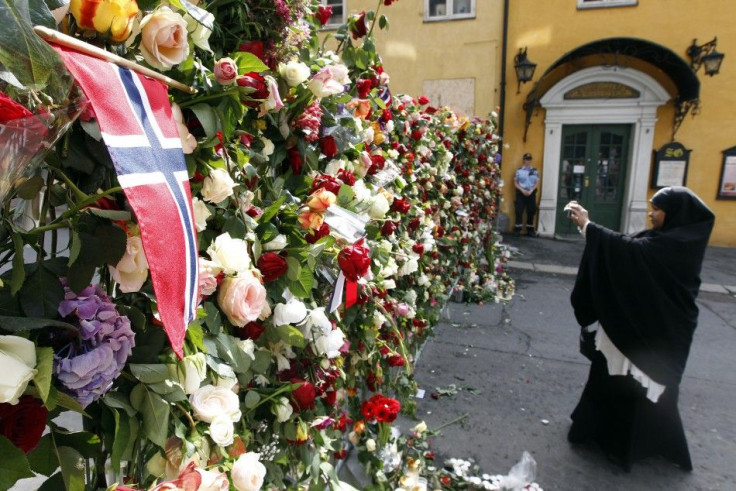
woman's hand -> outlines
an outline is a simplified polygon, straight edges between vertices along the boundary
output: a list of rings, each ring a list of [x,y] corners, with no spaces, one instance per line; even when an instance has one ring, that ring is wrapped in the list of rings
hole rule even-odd
[[[569,218],[577,227],[582,229],[589,220],[589,216],[588,211],[584,208],[576,201],[570,201],[565,207],[566,210],[570,210]]]

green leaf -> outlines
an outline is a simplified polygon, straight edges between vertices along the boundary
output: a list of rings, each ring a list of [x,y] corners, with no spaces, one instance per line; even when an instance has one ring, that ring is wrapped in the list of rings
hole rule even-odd
[[[337,198],[337,204],[342,207],[347,207],[348,204],[353,200],[355,196],[355,192],[351,186],[344,185],[340,187]]]
[[[77,332],[79,328],[69,323],[50,319],[30,317],[0,316],[0,328],[5,330],[14,332],[39,329],[52,326],[67,329],[73,332]]]
[[[299,260],[295,257],[289,256],[285,259],[288,267],[287,274],[287,278],[292,281],[296,281],[299,279],[299,275],[301,270],[301,266]]]
[[[306,345],[306,340],[303,335],[301,331],[293,326],[287,324],[287,325],[278,326],[276,329],[280,338],[289,345],[297,347],[302,348]]]
[[[46,476],[50,476],[58,469],[59,465],[58,457],[55,451],[51,433],[48,433],[42,437],[37,446],[27,457],[32,471]]]
[[[51,386],[53,366],[53,348],[47,347],[40,347],[36,346],[36,352],[37,362],[36,366],[37,374],[32,378],[38,390],[42,400],[46,402],[49,396]]]
[[[280,209],[286,198],[286,197],[283,193],[275,202],[270,205],[265,209],[261,217],[258,219],[259,223],[264,224],[270,222],[276,215]]]
[[[11,278],[11,294],[15,296],[22,286],[26,278],[24,263],[24,244],[22,238],[17,234],[12,234],[11,236],[13,241],[15,252],[12,262],[13,268]]]
[[[19,292],[19,300],[25,314],[29,317],[35,317],[56,318],[58,315],[58,308],[60,303],[64,297],[64,290],[60,281],[57,275],[47,269],[42,262],[34,273],[27,278],[23,286]]]
[[[308,298],[314,283],[314,273],[308,268],[302,268],[300,272],[298,280],[289,283],[288,287],[292,294],[299,298]]]
[[[69,255],[68,264],[74,264],[77,260],[81,251],[82,245],[81,239],[79,235],[76,231],[72,230],[71,232],[70,247],[70,251]]]
[[[149,384],[162,382],[170,378],[169,367],[165,364],[130,364],[129,366],[132,374],[142,383]]]
[[[25,454],[19,449],[8,439],[0,434],[0,455],[3,455],[0,459],[0,489],[8,489],[14,485],[17,480],[34,476]]]
[[[279,229],[272,223],[265,222],[261,222],[261,224],[257,227],[256,232],[259,236],[259,240],[264,244],[267,243],[276,237],[279,233]]]
[[[17,196],[25,200],[31,200],[38,196],[39,191],[40,191],[44,184],[44,181],[42,177],[37,175],[30,178],[25,181],[17,187]]]
[[[203,103],[199,103],[190,107],[199,121],[208,139],[215,138],[219,127],[217,114],[211,105]]]
[[[252,360],[240,347],[237,343],[239,341],[235,338],[226,334],[220,334],[216,339],[217,352],[219,357],[223,359],[236,373],[244,373],[250,368]]]
[[[97,456],[101,449],[101,441],[99,436],[93,433],[86,431],[71,432],[57,431],[54,434],[55,441],[57,448],[64,447],[69,447],[80,453],[82,457],[89,458],[93,458]]]
[[[261,399],[261,398],[257,391],[251,390],[246,393],[245,399],[245,404],[246,408],[251,409],[257,406]]]
[[[59,461],[66,491],[84,491],[84,468],[78,465],[82,457],[73,447],[58,447]]]
[[[112,221],[126,221],[126,222],[131,220],[131,213],[127,211],[121,210],[108,210],[96,208],[87,208],[87,211],[96,216],[108,219]]]
[[[190,324],[187,329],[186,334],[186,338],[198,349],[206,353],[207,351],[205,348],[203,343],[204,333],[203,329],[200,323],[195,321]]]
[[[205,308],[206,316],[204,321],[208,329],[212,334],[217,335],[221,332],[222,321],[221,312],[213,302],[205,302]]]
[[[232,56],[238,67],[238,73],[262,72],[268,70],[268,67],[254,54],[247,52],[235,52]]]
[[[118,411],[113,410],[113,414],[115,422],[115,433],[112,446],[111,457],[111,464],[113,469],[116,473],[120,473],[120,465],[123,454],[128,445],[130,438],[130,424],[129,419],[126,414],[121,415]]]
[[[266,373],[272,362],[272,358],[269,351],[259,351],[261,350],[255,352],[255,360],[253,360],[251,364],[251,368],[253,372],[262,374]]]
[[[130,417],[134,416],[136,414],[136,410],[131,406],[127,397],[119,392],[115,392],[111,391],[106,393],[103,397],[102,401],[110,408],[121,409]]]
[[[170,414],[169,404],[160,396],[151,391],[149,391],[145,385],[139,384],[131,391],[131,404],[143,415],[143,428],[146,435],[151,441],[160,447],[164,448],[168,434],[168,430]]]

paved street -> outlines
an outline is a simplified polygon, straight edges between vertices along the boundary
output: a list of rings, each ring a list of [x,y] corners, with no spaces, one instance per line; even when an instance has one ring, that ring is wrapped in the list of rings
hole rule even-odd
[[[569,415],[578,400],[587,377],[588,361],[577,352],[578,329],[568,302],[583,242],[520,238],[509,239],[510,244],[518,248],[511,271],[517,283],[517,294],[508,305],[474,305],[450,304],[450,320],[439,327],[423,349],[417,365],[417,379],[427,395],[419,401],[417,415],[434,429],[467,413],[467,419],[446,427],[432,445],[439,458],[473,458],[487,474],[506,474],[526,449],[538,463],[537,482],[546,490],[732,490],[736,485],[736,355],[736,298],[727,285],[736,283],[736,253],[733,249],[709,248],[703,272],[704,287],[699,297],[700,321],[681,388],[680,407],[695,470],[687,474],[656,458],[639,464],[628,474],[612,464],[595,448],[568,445],[566,435],[570,424]],[[429,394],[454,384],[460,389],[454,397],[430,398]]]

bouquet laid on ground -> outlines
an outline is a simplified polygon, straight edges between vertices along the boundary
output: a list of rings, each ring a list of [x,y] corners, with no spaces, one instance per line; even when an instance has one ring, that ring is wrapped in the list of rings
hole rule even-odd
[[[376,425],[381,456],[373,465],[398,465],[390,454],[390,425],[399,409],[412,412],[414,356],[436,323],[451,290],[459,285],[479,301],[503,301],[513,295],[513,284],[504,271],[506,256],[492,227],[498,198],[497,142],[492,121],[466,119],[425,99],[392,94],[372,38],[373,29],[389,26],[381,10],[393,2],[379,1],[376,10],[353,15],[335,33],[332,51],[319,42],[320,30],[330,17],[329,8],[307,0],[249,0],[238,2],[72,0],[67,11],[55,2],[0,1],[5,28],[0,36],[0,97],[5,125],[31,134],[0,150],[4,186],[0,254],[2,270],[0,294],[0,488],[37,473],[49,477],[46,488],[195,489],[328,488],[340,486],[334,464],[345,455],[355,424]],[[170,90],[170,99],[185,156],[197,233],[199,279],[196,310],[178,357],[167,340],[138,216],[123,193],[92,109],[48,47],[32,36],[31,23],[40,23],[139,63],[195,88],[196,95]],[[64,131],[54,126],[58,107],[63,107],[65,126],[79,118],[52,149],[53,137],[38,146],[33,136]],[[83,428],[66,428],[55,418],[65,410],[82,414]],[[11,31],[42,43],[13,46]],[[161,223],[153,235],[166,239],[170,224]],[[394,488],[399,484],[383,480],[378,487]]]

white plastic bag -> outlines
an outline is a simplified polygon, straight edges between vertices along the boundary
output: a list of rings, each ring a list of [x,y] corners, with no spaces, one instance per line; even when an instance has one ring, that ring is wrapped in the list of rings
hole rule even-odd
[[[536,478],[536,462],[528,452],[524,450],[520,461],[512,467],[508,475],[504,476],[499,483],[501,489],[511,491],[523,491],[525,486],[529,483],[533,483]]]

